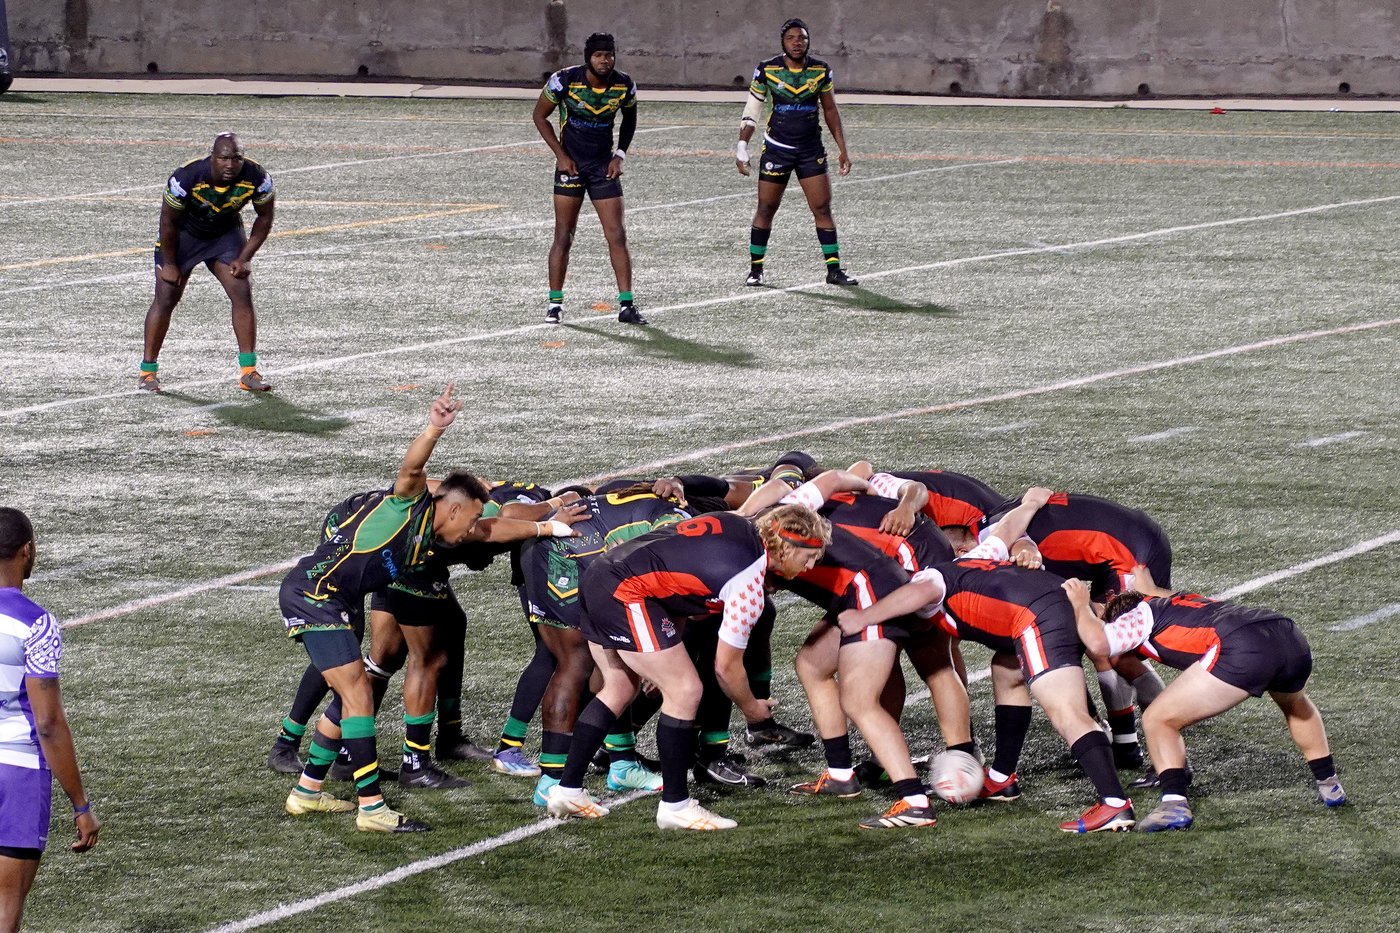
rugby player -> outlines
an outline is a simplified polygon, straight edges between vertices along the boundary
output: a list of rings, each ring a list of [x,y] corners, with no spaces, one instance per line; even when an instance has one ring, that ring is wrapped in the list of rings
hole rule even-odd
[[[1173,552],[1163,528],[1146,513],[1097,496],[1059,492],[1031,520],[1025,536],[1036,545],[1046,569],[1062,577],[1089,580],[1092,599],[1101,603],[1112,593],[1132,589],[1134,565],[1146,565],[1157,580],[1169,586]],[[1096,661],[1097,676],[1110,727],[1115,762],[1119,768],[1140,767],[1144,760],[1135,725],[1134,701],[1146,708],[1165,687],[1159,675],[1135,655],[1123,655],[1115,665]],[[989,525],[1015,503],[1011,499],[984,521]],[[965,549],[976,543],[966,535],[954,546]]]
[[[589,515],[577,526],[577,538],[542,540],[526,547],[521,556],[528,618],[557,663],[545,693],[542,708],[543,729],[539,777],[532,797],[537,805],[547,806],[550,788],[560,783],[581,707],[585,705],[595,662],[582,628],[581,579],[590,566],[615,547],[649,532],[691,518],[679,499],[657,494],[658,483],[633,483],[582,499]],[[662,778],[640,764],[635,755],[635,736],[630,715],[618,715],[603,743],[611,755],[606,785],[612,790],[659,790]],[[673,486],[680,497],[684,497],[684,483]]]
[[[816,567],[779,584],[825,609],[826,615],[807,637],[796,664],[823,742],[828,768],[816,781],[794,785],[791,793],[854,797],[862,788],[853,768],[845,718],[854,722],[893,783],[896,802],[884,813],[859,822],[866,829],[934,826],[937,821],[923,784],[918,780],[898,718],[903,703],[902,676],[896,678],[898,654],[902,648],[929,685],[948,747],[973,753],[966,691],[951,662],[948,637],[927,619],[911,617],[844,637],[832,622],[847,608],[865,608],[909,582],[909,572],[926,563],[951,560],[953,551],[935,528],[917,514],[927,493],[921,485],[882,474],[870,478],[871,495],[840,491],[828,494],[822,477],[804,484],[781,500],[814,508],[833,523],[832,540]],[[723,677],[726,659],[744,647],[728,640],[716,665]],[[881,528],[904,529],[903,535]],[[860,482],[855,472],[843,474]]]
[[[367,594],[383,588],[406,570],[424,561],[435,546],[456,544],[465,539],[477,522],[488,494],[481,481],[467,473],[452,473],[430,494],[424,468],[440,437],[454,422],[462,403],[454,401],[450,384],[431,405],[428,424],[408,448],[392,488],[366,495],[356,511],[342,519],[335,535],[321,542],[285,577],[278,596],[287,635],[300,642],[337,697],[317,723],[306,766],[283,807],[290,815],[357,810],[355,805],[327,794],[320,789],[342,743],[350,754],[358,797],[357,827],[363,831],[418,832],[429,828],[389,808],[381,792],[375,740],[373,695],[351,619]]]
[[[830,540],[830,523],[805,507],[785,504],[752,521],[730,511],[701,515],[651,532],[623,544],[596,560],[582,579],[582,630],[603,677],[603,687],[579,716],[559,784],[549,790],[548,808],[551,815],[599,818],[609,813],[582,788],[589,762],[616,718],[635,697],[642,678],[657,686],[663,699],[656,734],[664,784],[655,822],[662,829],[717,830],[733,828],[737,823],[709,811],[689,796],[687,775],[695,750],[695,717],[701,697],[701,681],[682,641],[681,628],[687,624],[713,624],[712,615],[720,614],[721,639],[745,639],[763,612],[766,574],[790,578],[813,566]]]
[[[533,111],[534,125],[556,158],[554,181],[555,230],[548,261],[549,295],[545,321],[556,324],[561,322],[564,284],[575,230],[585,194],[591,199],[604,232],[617,285],[620,322],[641,325],[648,324],[634,305],[631,261],[624,227],[623,164],[636,127],[636,85],[628,75],[615,69],[616,47],[613,35],[598,33],[590,35],[584,45],[584,64],[552,73]],[[561,127],[558,137],[549,121],[550,112],[557,108]],[[620,110],[623,118],[614,149],[612,127]]]
[[[272,387],[256,369],[256,321],[250,282],[253,258],[272,230],[275,210],[275,191],[271,176],[255,161],[245,158],[243,145],[233,132],[219,133],[207,157],[192,161],[174,171],[165,185],[155,254],[155,295],[144,323],[144,352],[138,379],[139,389],[160,393],[158,358],[173,314],[194,268],[203,263],[222,285],[232,305],[232,323],[238,346],[239,388],[248,391],[269,391]],[[240,210],[251,201],[256,216],[250,234],[245,232]]]
[[[1143,714],[1143,726],[1152,760],[1160,778],[1160,804],[1136,825],[1138,830],[1148,832],[1187,829],[1195,822],[1187,797],[1186,750],[1181,731],[1267,692],[1283,714],[1293,740],[1313,773],[1318,799],[1328,807],[1343,807],[1347,798],[1338,777],[1320,712],[1304,690],[1313,665],[1309,644],[1294,621],[1274,611],[1210,599],[1193,593],[1176,593],[1156,586],[1147,566],[1134,567],[1135,590],[1118,594],[1103,608],[1102,623],[1093,611],[1089,590],[1076,580],[1066,584],[1087,653],[1100,659],[1134,650],[1182,671]]]
[[[742,116],[735,162],[740,175],[750,175],[748,146],[770,97],[772,103],[759,156],[760,170],[756,211],[751,225],[749,286],[762,286],[765,259],[773,222],[792,172],[796,173],[812,213],[825,264],[827,284],[854,286],[859,282],[841,269],[837,234],[831,210],[831,190],[818,106],[838,147],[839,172],[845,177],[852,167],[834,94],[834,85],[830,65],[810,56],[810,33],[804,21],[794,18],[786,21],[779,32],[783,53],[756,66],[749,89],[749,100]]]
[[[0,506],[0,633],[0,806],[0,930],[12,933],[20,928],[23,909],[47,841],[51,811],[51,785],[55,776],[72,806],[77,840],[70,845],[73,852],[84,852],[96,845],[100,825],[85,790],[61,696],[58,670],[62,649],[60,627],[55,618],[23,594],[23,582],[31,576],[36,556],[36,541],[30,520],[18,509]]]
[[[977,641],[1000,653],[1015,656],[1025,685],[1045,711],[1096,789],[1100,801],[1076,819],[1059,824],[1062,831],[1077,833],[1128,830],[1136,819],[1117,776],[1108,739],[1088,713],[1082,665],[1083,647],[1079,641],[1074,609],[1062,587],[1063,579],[1053,574],[1016,565],[1010,559],[1009,546],[1022,536],[1033,514],[1049,500],[1052,490],[1036,487],[1026,492],[1021,505],[1004,516],[979,546],[957,560],[921,570],[906,585],[868,608],[843,612],[839,621],[844,634],[853,636],[869,626],[912,613],[944,611],[940,618],[948,634]]]

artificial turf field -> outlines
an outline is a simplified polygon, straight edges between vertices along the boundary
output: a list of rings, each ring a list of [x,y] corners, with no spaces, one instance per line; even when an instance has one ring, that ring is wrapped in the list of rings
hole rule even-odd
[[[31,930],[288,930],[616,929],[1381,930],[1400,924],[1397,800],[1400,508],[1396,370],[1400,325],[1394,215],[1400,195],[1400,116],[843,106],[856,171],[833,184],[843,257],[860,287],[825,287],[809,212],[794,193],[777,218],[763,290],[743,287],[754,185],[731,166],[738,106],[644,103],[625,178],[638,301],[652,327],[619,326],[605,249],[590,208],[580,220],[562,328],[542,325],[551,162],[528,121],[530,103],[9,94],[0,98],[0,501],[26,509],[37,525],[41,563],[27,591],[69,623],[62,682],[88,785],[103,824],[100,848],[80,858],[66,851],[65,798],[25,917]],[[1276,607],[1300,621],[1317,663],[1309,690],[1323,711],[1351,804],[1324,811],[1271,703],[1257,700],[1191,731],[1197,826],[1185,834],[1070,837],[1054,827],[1089,804],[1092,792],[1039,714],[1019,771],[1026,796],[1014,805],[943,809],[934,830],[862,833],[855,822],[886,805],[877,791],[851,801],[793,800],[783,789],[821,769],[818,752],[750,757],[769,789],[700,797],[741,827],[696,837],[658,834],[645,798],[590,826],[541,823],[526,782],[455,764],[472,789],[389,794],[434,832],[400,839],[357,834],[346,819],[294,820],[280,810],[291,781],[262,765],[306,655],[281,635],[274,587],[333,501],[390,480],[432,397],[451,380],[469,403],[432,465],[537,482],[682,470],[722,471],[802,446],[829,463],[964,470],[1012,493],[1031,483],[1104,495],[1150,511],[1173,538],[1177,585]],[[265,398],[239,393],[226,300],[212,276],[196,271],[162,354],[163,397],[134,391],[161,183],[230,128],[278,181],[277,227],[254,264],[262,369],[278,390]],[[482,743],[497,734],[531,641],[501,565],[457,582],[470,613],[467,728]],[[774,653],[781,720],[808,724],[789,658],[816,616],[808,606],[783,600]],[[926,700],[905,715],[915,755],[940,747]],[[447,853],[409,876],[336,899],[326,893]],[[380,755],[390,762],[402,734],[392,698],[381,721]],[[973,683],[974,723],[990,739],[990,687]],[[967,646],[969,669],[985,667],[986,651]]]

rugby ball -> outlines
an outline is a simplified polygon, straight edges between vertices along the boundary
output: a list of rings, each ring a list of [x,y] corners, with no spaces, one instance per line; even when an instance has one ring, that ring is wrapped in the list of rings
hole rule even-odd
[[[962,751],[944,751],[936,756],[931,763],[932,790],[940,799],[955,804],[964,804],[979,798],[983,786],[984,776],[983,768],[972,755]]]

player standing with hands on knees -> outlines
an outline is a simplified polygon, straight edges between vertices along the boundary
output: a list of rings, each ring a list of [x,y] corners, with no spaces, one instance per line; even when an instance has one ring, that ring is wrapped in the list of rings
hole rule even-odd
[[[58,621],[22,593],[23,581],[31,575],[36,555],[35,535],[29,519],[18,509],[0,506],[0,933],[18,931],[24,906],[46,844],[50,821],[51,783],[55,776],[72,804],[77,838],[71,845],[73,852],[84,852],[96,845],[99,825],[85,791],[60,693],[58,671],[62,647]]]
[[[641,325],[648,324],[633,303],[631,262],[624,225],[624,206],[621,182],[624,161],[636,127],[636,85],[628,75],[615,69],[616,45],[612,34],[594,33],[585,42],[585,64],[552,73],[534,109],[532,118],[541,137],[555,155],[554,192],[555,229],[548,262],[549,292],[545,322],[558,324],[562,316],[563,291],[574,234],[585,194],[591,199],[602,225],[618,289],[619,322]],[[548,117],[556,107],[559,113],[560,131],[557,137]],[[612,128],[619,111],[623,118],[614,150]]]
[[[809,55],[810,34],[804,21],[793,18],[784,23],[780,32],[783,53],[756,66],[736,148],[736,165],[741,175],[750,175],[748,143],[752,139],[769,97],[771,104],[759,157],[758,205],[751,225],[749,286],[762,286],[765,257],[773,220],[794,169],[812,212],[826,267],[826,283],[845,286],[856,286],[859,281],[842,271],[834,219],[831,212],[831,188],[817,105],[838,147],[840,175],[846,176],[852,167],[835,98],[831,66]]]
[[[235,134],[228,132],[218,134],[207,157],[187,163],[171,174],[165,187],[154,259],[156,272],[155,295],[145,319],[143,356],[138,377],[138,389],[161,392],[157,361],[173,314],[194,268],[203,263],[221,283],[232,304],[232,322],[238,346],[238,360],[241,370],[239,387],[246,391],[269,391],[272,387],[256,369],[256,322],[250,283],[252,259],[272,230],[275,208],[275,191],[271,177],[258,163],[245,158],[243,145]],[[251,201],[256,217],[250,234],[245,233],[240,211]]]

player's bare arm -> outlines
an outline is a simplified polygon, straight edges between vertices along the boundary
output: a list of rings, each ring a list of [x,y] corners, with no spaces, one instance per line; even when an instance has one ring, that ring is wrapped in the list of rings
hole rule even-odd
[[[72,736],[62,703],[58,677],[25,676],[25,685],[34,718],[34,729],[45,759],[73,807],[77,838],[71,847],[74,852],[85,852],[96,845],[100,824],[92,810],[82,782]]]
[[[556,106],[542,93],[535,105],[532,115],[533,122],[542,139],[554,154],[558,171],[573,175],[578,173],[577,165],[564,149],[548,117]]]
[[[253,257],[266,240],[272,229],[275,213],[275,198],[262,203],[254,203],[255,220],[248,237],[238,257],[230,267],[235,278],[244,279],[250,277]]]
[[[454,421],[463,403],[452,398],[453,384],[449,383],[442,393],[430,406],[428,426],[414,439],[406,453],[394,485],[394,494],[402,498],[413,498],[427,490],[426,465],[440,437]]]
[[[833,91],[827,91],[818,95],[826,124],[837,145],[839,170],[840,175],[845,176],[850,173],[852,166],[844,137],[843,126]]]

